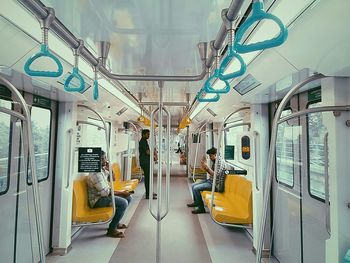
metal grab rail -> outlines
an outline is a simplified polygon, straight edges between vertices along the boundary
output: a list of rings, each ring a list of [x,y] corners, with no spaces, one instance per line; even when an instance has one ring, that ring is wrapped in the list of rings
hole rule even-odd
[[[74,224],[74,226],[83,226],[96,225],[108,223],[112,220],[115,214],[116,210],[115,206],[114,189],[111,160],[110,158],[111,156],[110,152],[109,139],[109,130],[105,121],[103,117],[96,111],[90,107],[85,105],[77,105],[77,107],[79,107],[87,109],[91,111],[96,114],[97,117],[102,121],[103,125],[103,129],[105,130],[106,148],[106,153],[109,166],[109,175],[111,191],[112,207],[112,215],[108,220],[104,221],[85,223]],[[83,122],[81,123],[89,124],[91,124],[87,122]]]
[[[259,132],[254,131],[254,169],[255,177],[254,175],[255,181],[255,187],[257,191],[260,191],[259,182],[257,167],[258,160],[257,149],[256,151],[257,147],[257,138],[259,134],[257,133]]]
[[[325,177],[325,195],[326,215],[326,229],[329,235],[331,235],[330,216],[330,209],[329,190],[329,176],[328,169],[329,163],[328,152],[329,154],[328,147],[328,132],[327,132],[324,137],[324,169]]]
[[[39,253],[41,263],[45,263],[46,261],[44,247],[43,231],[42,226],[43,226],[42,221],[41,207],[40,200],[38,182],[36,171],[35,155],[34,148],[32,132],[31,119],[29,108],[28,108],[24,99],[18,90],[7,80],[0,75],[0,83],[8,88],[15,97],[17,97],[23,111],[23,119],[19,118],[23,120],[26,131],[25,135],[27,136],[28,142],[29,161],[31,169],[32,180],[33,192],[34,212],[36,221],[37,233]],[[21,117],[22,115],[12,115],[17,117]],[[25,171],[28,171],[27,167],[25,167]]]
[[[199,142],[200,134],[202,133],[202,129],[206,126],[206,124],[202,126],[201,127],[197,133],[196,133],[198,137],[197,136],[196,150],[195,152],[194,163],[192,171],[192,179],[195,183],[195,172],[197,160],[198,150],[199,146]]]
[[[296,92],[305,85],[315,80],[327,77],[322,74],[316,74],[309,77],[299,83],[289,90],[289,91],[284,97],[279,105],[274,118],[272,126],[271,135],[270,146],[268,160],[265,186],[263,190],[264,192],[262,216],[261,218],[259,231],[258,234],[258,241],[256,253],[256,263],[261,263],[261,259],[263,244],[264,235],[265,233],[266,221],[268,209],[268,205],[269,205],[268,201],[270,193],[274,162],[275,160],[275,155],[277,136],[277,131],[278,121],[287,103]]]
[[[152,216],[156,219],[157,223],[156,248],[156,262],[159,263],[161,258],[161,220],[168,214],[170,201],[169,202],[170,182],[170,142],[171,120],[170,112],[163,106],[163,82],[159,82],[160,96],[159,107],[153,110],[150,116],[151,117],[150,142],[150,154],[154,152],[155,146],[154,140],[155,134],[155,122],[154,117],[156,112],[158,111],[158,138],[159,151],[158,160],[157,183],[157,192],[158,196],[157,203],[157,213],[154,213],[152,209],[152,197],[150,196],[149,201],[149,210]],[[163,110],[167,115],[167,133],[168,139],[167,137],[166,176],[166,208],[164,212],[161,212],[162,196],[162,154],[163,126]],[[153,194],[153,168],[154,162],[153,158],[150,158],[150,178],[149,195],[154,195]]]
[[[237,224],[223,223],[216,220],[213,216],[213,209],[215,205],[214,202],[214,197],[215,187],[218,169],[218,163],[216,160],[214,168],[213,182],[211,192],[210,208],[209,210],[211,219],[216,223],[220,225],[225,226],[240,228],[252,228],[252,226],[251,225],[241,224]],[[222,137],[223,132],[228,129],[236,127],[245,126],[249,126],[250,128],[251,123],[249,122],[237,123],[227,127],[224,127],[225,123],[228,119],[230,117],[235,113],[236,113],[246,108],[241,108],[240,110],[236,111],[232,114],[231,114],[227,117],[225,119],[220,129],[219,130],[219,135],[218,142],[217,155],[219,155],[221,147]]]
[[[194,131],[194,132],[191,133],[191,139],[195,133],[196,134],[198,130],[202,128],[203,126],[207,125],[207,122],[202,123],[204,124],[198,126]],[[190,158],[188,158],[187,165],[188,167],[190,163]],[[188,171],[188,177],[190,177],[189,172],[189,168]],[[189,148],[189,151],[191,154],[190,150],[191,152],[191,148]]]
[[[67,176],[66,187],[64,188],[68,189],[70,184],[71,171],[72,155],[72,143],[73,129],[71,128],[67,131],[68,135],[68,141],[69,139],[68,148],[68,161]]]

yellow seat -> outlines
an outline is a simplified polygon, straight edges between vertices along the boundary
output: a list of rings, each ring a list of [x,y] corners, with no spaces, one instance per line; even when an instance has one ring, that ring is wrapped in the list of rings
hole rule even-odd
[[[195,175],[206,175],[207,172],[203,169],[200,167],[195,167],[194,172]],[[190,166],[190,170],[193,175],[193,168],[194,167]]]
[[[134,175],[141,175],[143,173],[141,167],[137,166],[136,157],[132,157],[132,163],[131,174]]]
[[[113,187],[114,185],[114,190],[124,190],[131,191],[135,190],[139,182],[137,179],[128,180],[122,181],[121,178],[121,173],[119,164],[115,163],[113,163],[112,166],[112,168],[114,176],[114,180]]]
[[[73,186],[73,195],[72,218],[72,222],[77,223],[87,223],[91,222],[93,223],[97,222],[106,221],[112,217],[113,211],[112,207],[96,208],[90,208],[88,202],[88,191],[87,186],[86,177],[82,178],[74,181]]]
[[[252,183],[244,177],[237,175],[227,175],[225,182],[225,189],[224,193],[214,193],[214,206],[212,214],[215,220],[219,222],[225,223],[238,224],[252,224],[253,217],[252,214]],[[211,196],[211,192],[207,191],[203,191],[202,196],[207,206],[210,208]]]

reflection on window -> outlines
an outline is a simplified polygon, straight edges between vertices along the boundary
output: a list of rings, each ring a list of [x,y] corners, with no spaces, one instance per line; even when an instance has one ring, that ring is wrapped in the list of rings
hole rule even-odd
[[[308,164],[309,176],[309,188],[310,194],[316,197],[324,200],[325,196],[325,189],[324,166],[324,160],[325,156],[324,147],[324,140],[327,130],[323,123],[322,113],[320,112],[318,113],[313,113],[308,115],[308,146],[309,160]],[[308,108],[320,107],[321,102],[310,104]]]
[[[9,165],[10,145],[10,136],[11,118],[9,114],[7,114],[0,112],[0,194],[4,194],[7,190],[9,185]],[[9,101],[4,100],[0,99],[0,107],[11,109],[11,102]]]
[[[50,109],[41,108],[33,106],[31,112],[32,129],[33,137],[34,148],[36,168],[38,181],[42,181],[47,179],[49,175],[49,153],[50,147],[51,117],[51,113]],[[28,177],[28,183],[32,182],[31,174],[29,170]]]
[[[86,144],[84,144],[84,147],[101,147],[105,152],[106,150],[106,139],[105,130],[92,125],[86,125]],[[103,127],[103,125],[102,121],[97,120],[90,118],[88,118],[88,122],[93,123],[102,127]],[[106,121],[108,132],[110,131],[110,123]]]
[[[289,126],[287,122],[284,122],[278,125],[277,137],[276,146],[276,175],[277,181],[288,186],[293,187],[294,183],[294,163],[293,142],[293,138],[296,138],[293,135],[293,126]],[[292,113],[292,110],[288,109],[282,112],[281,117],[287,116]]]
[[[231,153],[227,152],[227,156],[225,152],[225,160],[229,162],[231,159],[231,161],[234,160],[234,148],[238,149],[238,145],[236,145],[238,141],[237,138],[238,134],[241,134],[244,130],[244,126],[238,126],[229,129],[225,131],[225,146],[230,146],[224,148],[228,150],[229,151],[230,149]],[[242,121],[238,121],[234,123],[237,124],[244,122]],[[234,124],[232,122],[231,124],[227,124],[227,126],[230,126]]]

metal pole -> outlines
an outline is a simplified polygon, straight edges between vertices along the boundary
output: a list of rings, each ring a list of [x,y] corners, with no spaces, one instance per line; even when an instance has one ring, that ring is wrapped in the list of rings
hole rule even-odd
[[[326,229],[329,235],[331,235],[330,216],[330,212],[329,193],[329,175],[328,171],[329,161],[328,152],[329,154],[328,145],[328,131],[325,135],[324,140],[324,160],[325,188],[325,196],[326,216]]]
[[[275,115],[272,126],[271,135],[270,146],[268,160],[265,186],[263,189],[264,192],[262,216],[260,222],[260,226],[259,230],[256,257],[256,263],[261,263],[261,259],[266,223],[269,201],[268,203],[270,193],[274,162],[275,160],[275,154],[277,135],[277,129],[278,121],[287,103],[290,99],[295,93],[297,91],[302,87],[312,81],[327,77],[322,74],[316,74],[309,77],[302,81],[296,85],[285,95],[278,108]]]
[[[111,157],[109,141],[110,136],[109,135],[109,131],[106,123],[103,117],[96,111],[90,107],[85,105],[77,105],[77,107],[85,108],[91,111],[96,114],[103,124],[103,129],[105,130],[106,150],[107,159],[109,162],[109,176],[111,184],[110,183],[111,189],[112,209],[113,212],[111,217],[106,221],[102,221],[94,223],[90,223],[74,224],[74,226],[78,226],[95,225],[109,223],[112,219],[114,216],[116,211],[115,207],[114,188],[112,172]]]
[[[192,174],[192,179],[195,183],[195,173],[197,158],[199,145],[199,141],[200,135],[202,131],[202,130],[206,125],[205,123],[204,126],[203,124],[197,133],[198,137],[197,138],[196,149],[195,153],[194,164]]]
[[[29,160],[31,171],[32,178],[33,194],[34,209],[37,229],[37,234],[39,251],[40,261],[41,263],[45,263],[46,261],[44,247],[43,231],[42,227],[41,206],[39,192],[38,180],[36,172],[36,168],[34,146],[33,141],[30,110],[29,110],[24,99],[18,90],[7,80],[0,75],[0,83],[7,87],[15,96],[19,101],[21,105],[23,112],[24,119],[24,123],[26,127],[26,135],[28,140]]]

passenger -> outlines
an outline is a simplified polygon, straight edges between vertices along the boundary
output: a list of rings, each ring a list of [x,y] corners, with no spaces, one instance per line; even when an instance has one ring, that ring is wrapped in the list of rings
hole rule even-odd
[[[150,131],[147,129],[143,129],[142,132],[142,137],[140,141],[139,142],[139,158],[140,166],[142,169],[144,173],[145,194],[145,198],[149,200],[149,190],[150,170],[150,151],[147,139],[148,140],[150,135]],[[155,152],[153,155],[153,159],[157,160],[157,156]],[[156,194],[153,194],[153,199],[157,199]]]
[[[205,170],[209,175],[209,179],[207,179],[203,181],[197,182],[192,184],[193,202],[186,205],[189,207],[197,207],[196,209],[191,212],[194,214],[198,214],[205,213],[204,203],[203,203],[201,195],[201,191],[205,191],[206,190],[210,191],[212,190],[212,186],[214,173],[214,169],[216,160],[218,159],[218,175],[224,167],[222,166],[221,157],[217,158],[217,149],[213,147],[206,152],[209,156],[209,157],[212,162],[212,166],[210,169],[204,160],[201,161],[201,168]]]
[[[101,165],[102,169],[100,173],[93,173],[89,175],[87,179],[88,191],[88,195],[90,207],[94,208],[107,207],[112,206],[111,189],[108,181],[109,171],[108,164],[105,153],[106,152],[102,151],[101,158]],[[107,236],[117,238],[123,238],[124,236],[123,232],[116,231],[118,229],[124,229],[128,227],[124,224],[121,224],[120,221],[124,214],[127,207],[131,200],[130,192],[124,191],[115,191],[114,194],[115,205],[116,211],[107,231]]]

